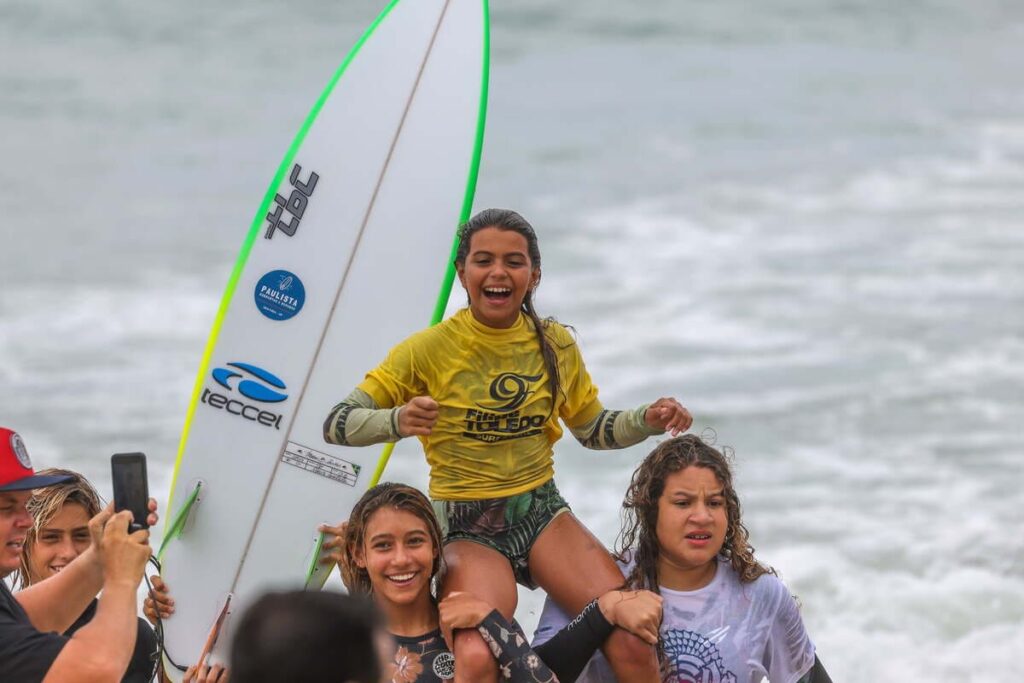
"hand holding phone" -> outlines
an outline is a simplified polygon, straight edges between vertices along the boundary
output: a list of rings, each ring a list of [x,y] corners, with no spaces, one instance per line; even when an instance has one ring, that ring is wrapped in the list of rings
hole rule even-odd
[[[115,511],[128,510],[133,514],[133,520],[129,528],[131,532],[148,528],[147,518],[149,514],[148,505],[149,496],[145,454],[141,453],[119,453],[111,456],[112,477]]]

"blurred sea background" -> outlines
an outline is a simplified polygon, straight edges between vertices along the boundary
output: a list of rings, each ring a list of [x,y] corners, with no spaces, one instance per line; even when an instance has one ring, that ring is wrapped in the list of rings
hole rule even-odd
[[[538,309],[574,326],[606,406],[627,407],[665,395],[677,395],[696,417],[695,430],[734,450],[744,516],[760,558],[776,567],[796,595],[817,650],[836,681],[1015,680],[1024,639],[1024,4],[1007,0],[731,0],[714,4],[689,0],[492,1],[492,90],[476,205],[516,207],[537,227],[545,260]],[[0,0],[0,260],[0,423],[20,431],[37,465],[80,469],[109,494],[109,454],[137,449],[148,453],[152,491],[165,502],[180,432],[207,334],[232,264],[269,181],[304,117],[351,45],[383,6],[382,0],[139,3],[122,0]],[[608,544],[618,531],[618,506],[632,470],[656,440],[623,452],[587,452],[569,439],[558,446],[557,481],[579,516]],[[400,446],[385,477],[425,484],[426,466],[414,443]],[[523,591],[519,618],[529,630],[536,621],[541,596]]]

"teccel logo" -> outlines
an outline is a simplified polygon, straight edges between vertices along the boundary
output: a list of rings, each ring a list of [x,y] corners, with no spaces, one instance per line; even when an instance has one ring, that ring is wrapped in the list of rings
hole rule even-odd
[[[288,394],[279,391],[287,388],[283,381],[268,371],[248,363],[234,362],[213,370],[211,376],[217,384],[232,393],[236,392],[245,398],[263,403],[278,403],[288,399]],[[201,402],[212,407],[257,423],[264,426],[280,429],[281,415],[261,408],[215,390],[205,388],[201,397]]]

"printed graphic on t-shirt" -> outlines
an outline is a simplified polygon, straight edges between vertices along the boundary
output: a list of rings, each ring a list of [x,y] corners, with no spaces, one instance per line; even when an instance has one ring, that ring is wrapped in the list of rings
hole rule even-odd
[[[670,629],[662,629],[661,634],[665,654],[668,661],[669,675],[666,680],[675,683],[737,683],[736,675],[725,668],[718,648],[712,641],[700,634],[688,630]]]
[[[436,681],[451,681],[454,677],[454,657],[448,650],[439,632],[435,631],[417,642],[412,642],[406,638],[401,639],[392,661],[388,666],[387,674],[389,683],[430,683]]]
[[[488,403],[477,403],[480,409],[467,409],[465,418],[466,428],[462,436],[489,443],[534,436],[542,433],[542,427],[548,416],[542,412],[535,415],[523,415],[519,409],[531,394],[536,393],[536,389],[531,388],[532,384],[542,380],[543,375],[522,375],[510,372],[503,372],[489,384],[489,399]]]

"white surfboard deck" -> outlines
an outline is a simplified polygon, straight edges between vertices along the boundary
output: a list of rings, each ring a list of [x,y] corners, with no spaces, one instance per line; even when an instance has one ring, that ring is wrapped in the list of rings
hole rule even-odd
[[[383,449],[328,446],[321,429],[328,413],[398,341],[430,323],[442,290],[445,303],[454,230],[469,214],[478,166],[486,104],[488,57],[487,0],[395,0],[382,13],[342,64],[286,156],[256,218],[230,280],[202,364],[182,439],[166,521],[170,524],[200,482],[200,493],[180,534],[166,541],[162,572],[176,599],[176,613],[164,622],[165,654],[181,667],[194,663],[229,593],[232,606],[210,661],[226,661],[233,620],[264,590],[306,586],[321,523],[342,521],[371,482]]]

